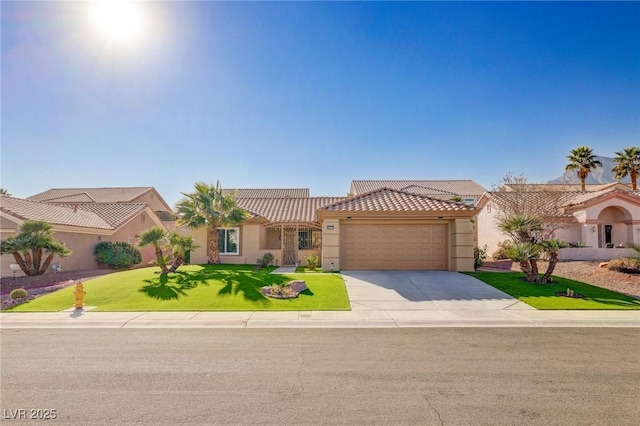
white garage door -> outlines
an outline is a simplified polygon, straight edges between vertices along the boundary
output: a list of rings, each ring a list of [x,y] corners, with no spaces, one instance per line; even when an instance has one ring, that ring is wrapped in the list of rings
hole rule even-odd
[[[346,270],[350,269],[375,270],[448,270],[447,233],[447,224],[347,224],[341,226],[342,243],[341,252],[341,268]]]

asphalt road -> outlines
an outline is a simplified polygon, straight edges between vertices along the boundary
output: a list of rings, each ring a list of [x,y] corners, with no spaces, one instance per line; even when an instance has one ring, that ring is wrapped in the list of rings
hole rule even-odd
[[[294,329],[261,330],[249,329],[0,329],[1,359],[1,414],[4,422],[21,424],[28,422],[17,417],[51,417],[54,409],[56,419],[37,421],[54,424],[330,424],[481,425],[636,425],[640,414],[640,331],[635,328],[616,329],[482,328],[424,328],[416,329]]]

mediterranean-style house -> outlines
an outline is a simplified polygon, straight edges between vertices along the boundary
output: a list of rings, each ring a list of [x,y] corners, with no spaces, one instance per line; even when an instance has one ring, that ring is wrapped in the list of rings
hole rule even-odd
[[[371,269],[430,270],[473,270],[474,231],[473,218],[477,211],[472,205],[485,190],[473,181],[420,181],[352,181],[350,197],[309,197],[309,189],[226,189],[224,193],[234,193],[238,205],[249,213],[248,219],[234,227],[219,229],[219,244],[223,263],[254,263],[266,253],[271,253],[278,265],[291,265],[304,264],[306,257],[313,252],[319,256],[323,270]],[[206,229],[191,230],[195,241],[201,247],[190,255],[193,263],[206,263]],[[467,201],[449,201],[453,198]]]
[[[55,238],[67,246],[73,252],[69,257],[61,259],[55,258],[54,262],[59,264],[63,270],[86,270],[98,268],[94,253],[95,247],[100,241],[123,241],[135,245],[140,232],[154,226],[168,228],[173,222],[160,219],[173,219],[171,209],[153,187],[137,187],[135,188],[90,188],[52,189],[25,199],[4,196],[0,197],[0,238],[3,240],[16,233],[21,224],[27,220],[42,220],[52,224]],[[14,271],[9,266],[15,262],[12,255],[2,255],[0,273],[2,277],[11,276]],[[141,266],[146,266],[155,256],[152,248],[140,249],[142,256]],[[22,270],[15,273],[22,275]]]
[[[524,191],[516,185],[507,186],[501,190],[500,197],[528,197],[532,200],[536,200],[543,206],[545,197],[550,199],[549,205],[560,205],[557,212],[545,212],[546,220],[553,220],[562,226],[554,232],[553,236],[568,243],[571,247],[561,250],[560,259],[571,260],[605,260],[626,255],[633,254],[633,250],[624,248],[628,242],[640,244],[640,191],[632,191],[628,185],[617,183],[610,184],[587,185],[585,193],[581,191],[580,185],[564,184],[527,184]],[[496,220],[500,212],[500,207],[492,198],[492,193],[487,192],[478,201],[479,212],[477,218],[478,246],[482,247],[486,244],[489,255],[496,251],[499,243],[509,238],[498,228]]]

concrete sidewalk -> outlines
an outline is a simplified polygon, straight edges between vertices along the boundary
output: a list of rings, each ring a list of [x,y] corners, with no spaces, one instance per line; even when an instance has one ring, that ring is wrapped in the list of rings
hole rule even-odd
[[[52,313],[0,313],[0,328],[206,328],[385,328],[408,327],[640,327],[640,311],[550,311],[510,309],[494,310],[372,310],[350,311],[299,311],[277,312],[96,312],[69,309],[65,311]]]

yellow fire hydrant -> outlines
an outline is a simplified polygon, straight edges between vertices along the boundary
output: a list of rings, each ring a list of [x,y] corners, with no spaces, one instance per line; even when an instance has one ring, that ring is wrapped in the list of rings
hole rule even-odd
[[[82,282],[80,282],[76,284],[74,292],[75,300],[74,308],[78,309],[82,309],[84,304],[84,297],[85,291],[84,291]]]

